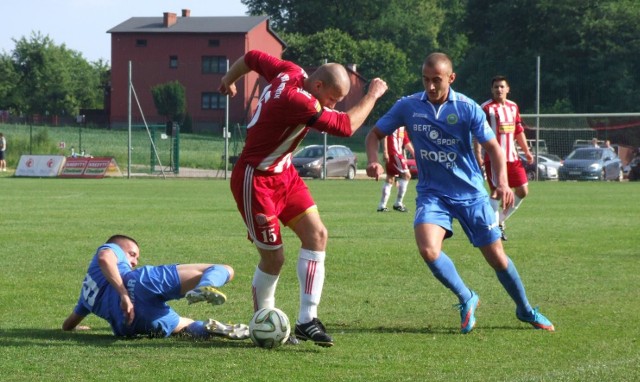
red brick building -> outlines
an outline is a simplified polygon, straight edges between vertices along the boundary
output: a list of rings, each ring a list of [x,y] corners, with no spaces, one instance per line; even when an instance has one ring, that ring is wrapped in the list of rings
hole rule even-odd
[[[111,37],[111,78],[110,103],[107,107],[111,126],[127,125],[128,119],[128,100],[129,62],[131,62],[132,83],[146,121],[150,123],[165,123],[164,117],[158,116],[151,93],[152,86],[178,80],[185,88],[188,115],[192,118],[193,131],[215,131],[224,126],[226,110],[226,98],[217,91],[220,80],[226,71],[227,59],[230,65],[239,57],[251,49],[259,49],[280,58],[286,45],[270,28],[267,16],[212,17],[191,17],[190,10],[184,9],[180,18],[174,13],[164,13],[163,17],[133,17],[109,30]],[[230,125],[246,122],[259,94],[258,75],[251,72],[244,80],[237,83],[238,94],[229,100],[229,115]],[[142,116],[134,97],[131,102],[132,118],[135,123],[142,123]]]
[[[109,30],[111,37],[111,87],[105,108],[112,126],[124,126],[128,123],[129,67],[130,62],[133,87],[141,107],[142,115],[133,96],[131,103],[132,123],[141,124],[143,114],[147,123],[165,124],[164,117],[157,114],[151,91],[154,86],[172,81],[179,81],[185,88],[188,115],[191,116],[193,132],[220,132],[226,121],[226,97],[217,92],[220,80],[226,71],[227,59],[230,65],[238,58],[250,50],[258,49],[280,58],[286,45],[269,26],[268,16],[210,17],[191,17],[189,9],[183,9],[181,17],[168,12],[161,17],[133,17]],[[237,123],[244,125],[249,121],[264,84],[255,72],[251,72],[236,83],[238,94],[229,100],[229,127]],[[352,81],[351,93],[335,108],[341,110],[347,110],[362,97],[366,80],[355,71],[355,64],[347,65]],[[309,74],[316,68],[305,68]]]

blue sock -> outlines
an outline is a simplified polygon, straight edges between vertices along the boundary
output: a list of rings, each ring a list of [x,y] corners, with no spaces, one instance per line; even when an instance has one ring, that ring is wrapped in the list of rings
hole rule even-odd
[[[187,326],[185,331],[189,334],[195,338],[208,338],[212,335],[206,330],[205,323],[202,321],[194,321],[194,322],[190,324]]]
[[[455,293],[461,303],[464,303],[472,297],[471,291],[467,287],[459,275],[452,260],[443,252],[440,252],[440,256],[435,261],[430,263],[425,261],[433,274],[441,283]]]
[[[196,287],[207,286],[220,287],[226,284],[229,278],[230,274],[228,270],[224,266],[220,265],[213,265],[204,271],[200,281]]]
[[[526,296],[525,289],[517,270],[511,259],[508,259],[508,266],[506,270],[500,271],[496,271],[497,276],[504,288],[516,304],[517,308],[517,311],[524,314],[530,311],[531,307]]]

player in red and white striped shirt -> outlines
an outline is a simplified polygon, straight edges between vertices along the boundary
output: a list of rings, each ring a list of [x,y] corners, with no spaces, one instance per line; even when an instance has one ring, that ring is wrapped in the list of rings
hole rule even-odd
[[[295,328],[295,336],[303,340],[310,340],[321,346],[333,346],[333,340],[326,332],[324,325],[317,319],[317,308],[321,297],[325,275],[324,259],[328,235],[309,190],[298,174],[291,162],[292,153],[311,128],[334,135],[349,137],[362,125],[377,101],[386,92],[387,84],[377,77],[371,81],[366,95],[346,113],[332,110],[350,91],[350,81],[347,71],[342,65],[331,63],[322,65],[310,77],[297,65],[255,50],[247,53],[236,61],[222,79],[219,92],[232,96],[236,94],[235,82],[250,71],[255,71],[267,81],[251,121],[248,125],[245,145],[231,175],[231,190],[248,231],[249,238],[256,246],[261,258],[255,271],[252,285],[255,310],[274,307],[276,285],[285,259],[279,221],[293,230],[301,241],[297,269],[300,288],[300,309]]]
[[[529,164],[533,163],[533,157],[528,147],[517,103],[507,99],[510,89],[506,76],[495,76],[492,80],[492,98],[481,105],[487,117],[489,123],[506,155],[509,186],[514,189],[515,199],[514,206],[505,211],[501,211],[499,207],[499,201],[491,199],[492,206],[496,214],[502,233],[502,239],[507,240],[504,230],[505,220],[514,213],[528,193],[528,179],[515,145],[518,144],[524,153]],[[480,165],[484,166],[491,191],[495,189],[489,156],[485,154],[483,158],[479,151],[479,145],[476,145],[476,156]]]
[[[406,193],[411,176],[404,154],[406,148],[415,159],[413,147],[405,130],[404,125],[386,137],[383,141],[383,155],[386,165],[386,181],[382,187],[382,194],[377,212],[386,212],[390,210],[386,207],[392,188],[397,176],[397,186],[398,190],[396,200],[393,205],[393,209],[400,212],[407,212],[407,208],[403,205],[403,199]]]

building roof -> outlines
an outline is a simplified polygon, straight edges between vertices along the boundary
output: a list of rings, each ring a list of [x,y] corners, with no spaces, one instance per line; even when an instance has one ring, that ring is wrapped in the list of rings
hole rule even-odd
[[[106,33],[245,33],[250,31],[265,20],[268,19],[268,16],[235,16],[213,17],[177,17],[175,24],[165,28],[163,17],[133,17],[110,29]],[[267,29],[277,37],[275,33],[269,28]]]

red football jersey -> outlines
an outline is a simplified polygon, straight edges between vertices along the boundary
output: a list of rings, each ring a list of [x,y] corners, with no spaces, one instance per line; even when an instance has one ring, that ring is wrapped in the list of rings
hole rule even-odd
[[[391,135],[387,136],[387,152],[390,158],[397,155],[404,156],[404,146],[410,142],[404,126],[402,126],[397,129]]]
[[[349,117],[346,113],[322,107],[317,99],[302,88],[307,75],[301,67],[289,61],[282,60],[259,51],[247,52],[244,59],[247,66],[258,73],[269,82],[263,91],[253,116],[247,127],[247,135],[244,148],[239,159],[258,170],[273,173],[280,173],[291,165],[292,153],[303,139],[311,127],[330,134],[347,137],[351,135],[351,126]]]
[[[489,100],[481,105],[487,117],[488,122],[496,135],[498,141],[505,153],[507,162],[514,162],[519,160],[516,145],[515,136],[524,131],[519,111],[517,104],[509,100],[503,105],[492,100]]]

